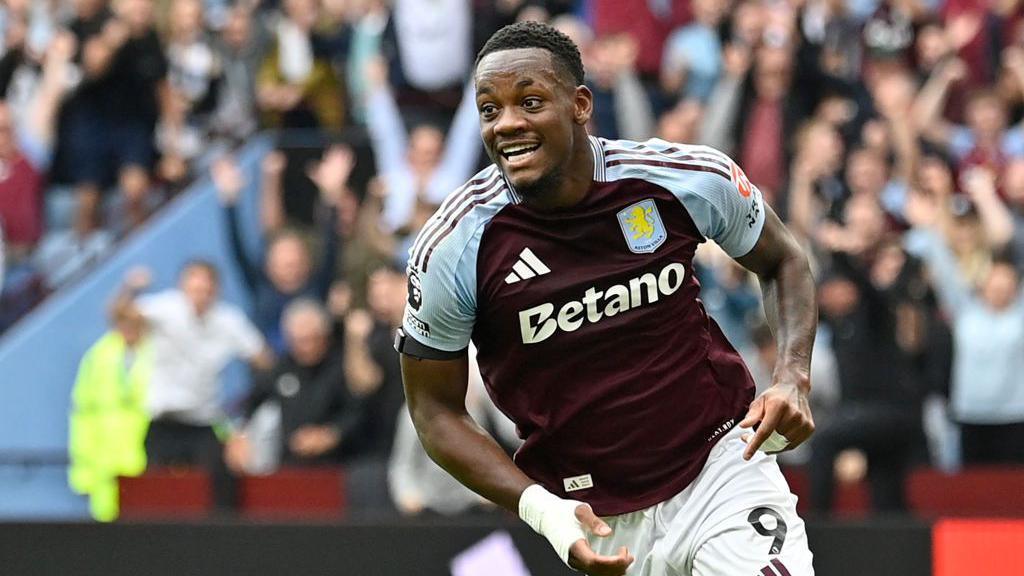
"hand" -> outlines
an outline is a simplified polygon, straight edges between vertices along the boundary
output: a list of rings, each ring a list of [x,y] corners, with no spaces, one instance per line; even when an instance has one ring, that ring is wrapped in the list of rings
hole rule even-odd
[[[778,432],[790,442],[781,451],[790,450],[798,446],[811,436],[814,430],[814,425],[805,388],[798,384],[799,380],[807,381],[806,376],[784,374],[776,376],[774,385],[756,398],[751,405],[746,416],[739,424],[742,429],[757,426],[755,433],[744,433],[743,438],[748,444],[743,455],[745,460],[751,459],[757,451],[773,432]]]
[[[47,63],[58,62],[69,62],[74,55],[77,48],[77,40],[73,33],[66,30],[62,30],[55,35],[47,50]]]
[[[230,206],[236,203],[245,185],[245,179],[234,160],[229,156],[223,156],[215,161],[211,168],[211,175],[216,188],[219,199],[224,204]]]
[[[964,171],[960,178],[961,182],[961,186],[968,194],[971,198],[976,200],[992,198],[996,196],[996,177],[993,172],[983,167],[976,166]]]
[[[946,26],[947,35],[957,51],[971,42],[977,35],[981,29],[983,23],[981,14],[974,12],[966,12],[952,18]]]
[[[957,58],[948,61],[941,67],[939,71],[947,82],[952,83],[957,82],[965,78],[967,74],[967,68],[965,63],[961,60]]]
[[[225,444],[224,451],[224,456],[225,462],[231,470],[237,474],[244,474],[251,457],[251,445],[247,437],[242,434],[233,434]]]
[[[301,102],[304,96],[304,89],[300,86],[290,85],[279,86],[277,97],[279,106],[278,110],[283,112],[292,110]]]
[[[639,49],[635,40],[630,35],[622,34],[609,41],[606,50],[606,56],[610,67],[613,74],[617,75],[626,72],[635,68],[636,61],[639,53]]]
[[[374,325],[373,319],[367,311],[362,309],[357,309],[349,312],[345,318],[345,329],[346,341],[350,342],[355,341],[364,341],[368,337],[372,330]]]
[[[1024,48],[1017,46],[1010,46],[1003,51],[1002,56],[1003,65],[1008,69],[1015,71],[1024,71]]]
[[[104,25],[102,32],[102,37],[105,43],[110,47],[115,49],[121,46],[129,37],[129,29],[127,25],[117,18],[113,18]]]
[[[737,44],[728,44],[723,51],[723,62],[724,70],[726,74],[735,78],[740,78],[745,76],[751,65],[751,52],[748,47]]]
[[[328,295],[327,305],[328,309],[335,318],[344,318],[351,306],[352,300],[352,291],[347,282],[341,281],[336,281],[331,286]]]
[[[287,160],[283,152],[277,150],[273,150],[264,157],[261,163],[261,169],[265,177],[270,177],[279,178],[284,171],[287,165]]]
[[[346,187],[355,164],[355,156],[351,149],[342,145],[336,145],[325,151],[322,159],[307,170],[308,176],[317,186],[325,203],[332,206],[337,204],[340,194]]]
[[[289,447],[297,455],[309,458],[321,455],[337,446],[341,442],[340,433],[334,428],[327,426],[303,426],[293,433],[289,441]]]
[[[622,576],[635,559],[625,547],[621,547],[615,556],[598,555],[594,552],[584,538],[573,543],[569,551],[569,566],[592,576]],[[606,537],[612,534],[611,528],[593,512],[592,508],[586,504],[582,504],[576,507],[575,513],[577,519],[585,530],[599,537]]]

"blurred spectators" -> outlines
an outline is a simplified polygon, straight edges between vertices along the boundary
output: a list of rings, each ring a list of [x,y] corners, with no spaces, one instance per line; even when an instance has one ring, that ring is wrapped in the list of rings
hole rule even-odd
[[[661,67],[661,79],[662,87],[668,94],[680,94],[682,98],[706,101],[712,92],[722,67],[722,48],[719,36],[719,27],[724,16],[727,5],[717,0],[695,0],[690,4],[693,15],[693,21],[673,32],[666,41],[664,54]]]
[[[222,447],[215,428],[227,420],[218,400],[218,377],[229,361],[239,357],[248,360],[256,369],[269,369],[273,358],[258,331],[238,308],[218,300],[219,274],[213,265],[196,259],[188,264],[181,271],[179,288],[137,297],[137,292],[149,284],[145,270],[134,270],[127,278],[118,299],[120,306],[131,302],[152,328],[153,364],[147,403],[152,420],[145,442],[149,466],[191,465],[204,467],[212,473],[215,503],[221,508],[230,509],[235,505],[235,487],[222,458]]]
[[[119,512],[118,477],[141,475],[146,468],[145,442],[149,420],[146,399],[153,362],[152,348],[147,337],[146,320],[131,306],[119,301],[111,311],[112,330],[103,335],[83,356],[73,390],[69,423],[69,484],[75,492],[89,496],[91,514],[95,520],[108,521],[116,519]]]
[[[209,125],[209,116],[214,108],[223,70],[210,38],[205,33],[203,4],[201,0],[177,0],[170,5],[165,47],[168,62],[167,87],[164,97],[164,113],[156,132],[156,145],[160,158],[157,172],[160,178],[174,188],[180,187],[189,175],[190,165],[204,152],[204,142],[208,136],[204,127]]]
[[[107,2],[100,0],[81,0],[75,3],[75,17],[68,27],[76,36],[79,48],[76,60],[81,70],[81,79],[75,91],[64,107],[64,125],[61,139],[69,175],[77,190],[77,228],[87,230],[95,222],[105,188],[116,182],[124,202],[125,221],[117,223],[133,228],[145,221],[150,207],[150,174],[155,158],[153,135],[161,111],[160,96],[166,88],[167,63],[159,37],[154,28],[154,8],[152,0],[117,0],[108,11]]]
[[[309,251],[301,235],[282,230],[283,219],[279,188],[264,189],[264,232],[267,237],[266,259],[262,262],[250,257],[243,242],[237,205],[238,197],[246,185],[238,168],[230,159],[222,158],[213,165],[213,177],[226,212],[232,250],[247,286],[253,297],[253,316],[255,323],[274,350],[279,353],[285,350],[281,319],[283,311],[290,301],[300,297],[309,297],[325,303],[334,275],[338,241],[336,229],[337,205],[341,196],[351,193],[346,186],[355,160],[351,151],[338,146],[326,152],[324,158],[311,171],[311,177],[318,185],[325,210],[321,217],[322,255],[319,263],[314,270]]]
[[[330,464],[339,462],[348,444],[358,439],[360,428],[365,426],[366,413],[360,396],[351,394],[346,384],[344,358],[339,347],[331,341],[331,317],[323,305],[312,299],[302,298],[289,303],[281,320],[288,349],[269,371],[259,376],[246,402],[245,415],[248,419],[265,403],[272,403],[280,413],[278,444],[272,451],[280,454],[280,464],[285,466]],[[235,433],[226,444],[225,459],[238,474],[251,470],[252,443],[244,433]],[[269,447],[256,447],[264,452]]]
[[[243,3],[239,3],[231,8],[218,38],[215,42],[216,56],[222,69],[221,81],[216,87],[214,110],[211,114],[209,127],[212,137],[229,147],[241,142],[257,130],[258,122],[256,103],[256,79],[259,66],[264,56],[265,35],[259,21]]]
[[[404,262],[410,242],[436,208],[481,166],[478,114],[469,75],[476,50],[499,27],[519,19],[547,19],[578,43],[596,105],[589,132],[610,139],[662,139],[713,146],[733,156],[807,249],[820,283],[822,323],[814,360],[818,434],[802,453],[786,454],[789,463],[809,462],[819,510],[829,509],[832,480],[869,479],[877,508],[899,510],[903,472],[925,460],[951,471],[962,458],[955,434],[962,432],[965,464],[1019,459],[1024,410],[1017,401],[1022,392],[1017,289],[1024,264],[1024,8],[1021,2],[861,0],[345,0],[219,1],[88,0],[33,2],[18,0],[0,6],[0,226],[6,261],[0,298],[0,331],[51,291],[59,290],[103,259],[164,200],[210,171],[220,193],[236,259],[253,297],[252,321],[270,345],[301,372],[282,327],[282,310],[302,298],[326,304],[335,323],[329,358],[340,357],[344,397],[361,407],[363,423],[340,439],[352,492],[365,504],[382,493],[402,397],[399,363],[390,343],[405,300]],[[178,292],[173,332],[154,320],[154,410],[161,410],[155,433],[190,439],[163,443],[209,464],[222,453],[210,429],[224,418],[214,399],[216,371],[228,358],[256,354],[258,339],[233,308],[231,327],[211,337],[223,346],[173,359],[159,352],[168,341],[207,329],[218,303],[203,315]],[[697,262],[706,307],[749,361],[760,385],[769,381],[774,360],[751,277],[712,249],[702,249]],[[235,203],[249,184],[228,157],[259,130],[281,129],[258,177],[260,246],[242,249],[247,223]],[[199,270],[200,284],[213,291],[217,280]]]
[[[317,50],[318,37],[314,29],[318,19],[320,7],[318,0],[282,0],[283,13],[276,23],[272,48],[262,63],[257,77],[257,100],[264,116],[264,125],[279,128],[317,128],[336,130],[341,128],[345,117],[345,103],[339,79],[335,75],[329,59]]]
[[[908,242],[930,265],[933,283],[945,312],[950,319],[955,349],[952,372],[951,407],[954,418],[960,423],[963,458],[966,464],[1007,463],[1024,463],[1024,444],[1020,438],[1024,428],[1024,387],[1021,383],[1024,355],[1018,353],[1024,344],[1024,302],[1018,270],[1011,261],[999,258],[987,259],[983,272],[977,272],[972,282],[941,229],[949,204],[937,202],[927,210],[920,210]],[[973,190],[973,197],[995,199],[995,188],[991,173],[975,168],[966,177],[968,187]],[[990,208],[1005,212],[1005,207],[994,204]],[[924,203],[929,201],[922,198],[915,200]]]
[[[464,183],[471,175],[480,155],[479,127],[474,93],[470,84],[465,87],[461,104],[450,127],[447,141],[439,128],[429,125],[420,125],[407,133],[387,79],[386,66],[379,60],[368,66],[367,123],[378,171],[386,188],[382,221],[386,231],[407,235],[418,230],[446,196]],[[404,261],[404,256],[396,255],[396,259]]]

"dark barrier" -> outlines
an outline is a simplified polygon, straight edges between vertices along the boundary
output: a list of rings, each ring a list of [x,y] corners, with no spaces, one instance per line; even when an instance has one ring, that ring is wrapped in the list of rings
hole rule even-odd
[[[532,576],[565,576],[573,573],[557,562],[547,543],[518,522],[500,520],[408,522],[390,524],[180,523],[152,524],[0,524],[0,574],[7,576],[67,575],[138,576],[301,576],[305,575],[358,576],[451,576],[451,560],[495,532],[507,533]],[[808,530],[815,556],[816,573],[825,576],[925,576],[931,574],[931,540],[929,524],[908,521],[809,525]],[[501,554],[500,546],[486,554]]]

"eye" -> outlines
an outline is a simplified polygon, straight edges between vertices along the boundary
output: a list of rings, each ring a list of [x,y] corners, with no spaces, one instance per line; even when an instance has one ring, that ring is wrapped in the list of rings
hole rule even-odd
[[[496,116],[498,109],[496,105],[487,103],[479,107],[479,112],[480,116],[485,120],[489,120]]]
[[[523,100],[523,107],[528,110],[532,110],[536,109],[540,107],[542,102],[540,98],[536,97],[528,97]]]

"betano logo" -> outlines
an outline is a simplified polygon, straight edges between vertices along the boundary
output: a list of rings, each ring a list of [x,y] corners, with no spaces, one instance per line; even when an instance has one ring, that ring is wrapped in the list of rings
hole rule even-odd
[[[588,288],[581,300],[572,300],[562,305],[556,315],[554,303],[545,303],[519,312],[522,341],[526,344],[539,343],[549,338],[558,331],[573,332],[579,329],[585,322],[596,323],[603,319],[643,306],[655,303],[663,296],[670,296],[682,287],[687,271],[682,263],[671,263],[664,267],[657,276],[652,271],[629,280],[627,284],[616,284],[602,291],[592,287]]]

